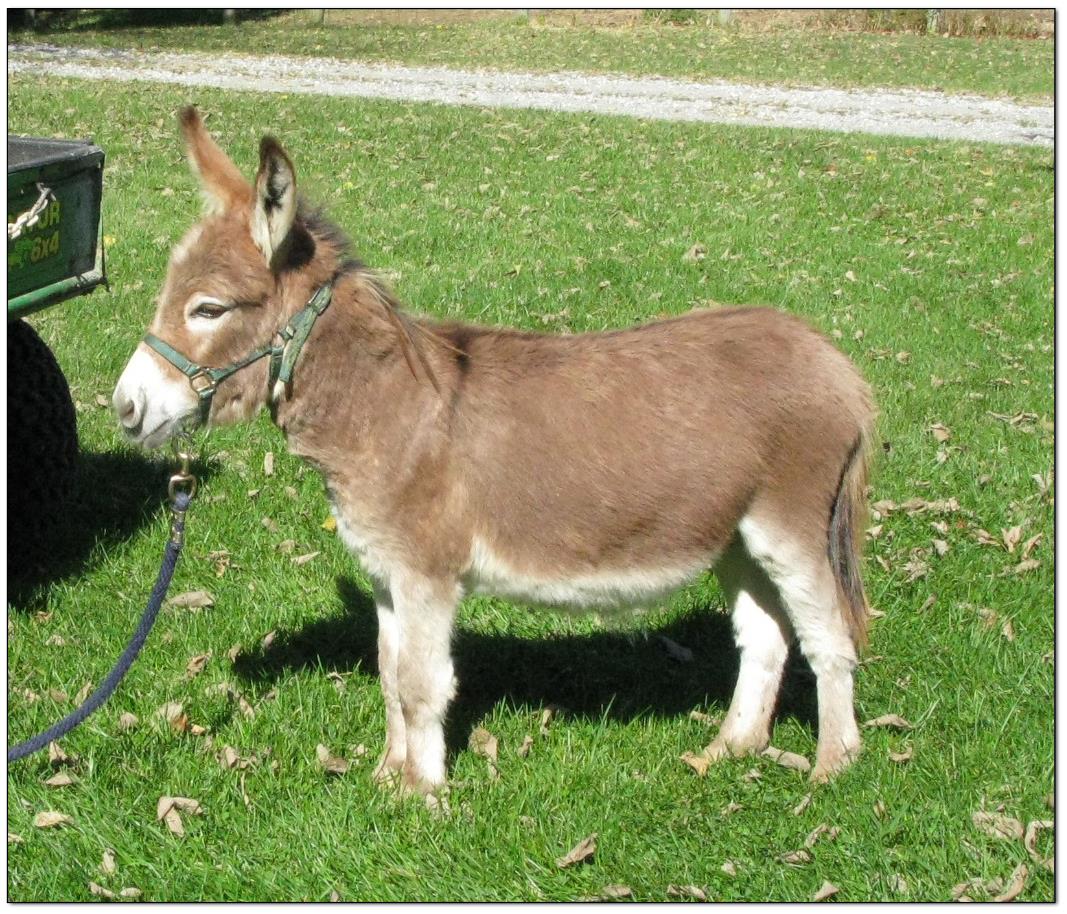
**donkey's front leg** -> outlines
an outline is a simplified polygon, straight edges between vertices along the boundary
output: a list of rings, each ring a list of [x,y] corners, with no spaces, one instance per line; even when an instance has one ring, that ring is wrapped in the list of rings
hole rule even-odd
[[[386,736],[384,752],[374,772],[375,781],[387,782],[401,775],[406,756],[406,734],[398,683],[398,671],[400,636],[400,628],[389,589],[376,584],[374,593],[378,623],[378,665],[386,718]]]
[[[404,573],[393,577],[391,584],[393,611],[399,631],[399,648],[397,654],[397,684],[406,742],[402,784],[405,790],[421,793],[429,793],[444,785],[446,779],[444,725],[447,708],[455,690],[450,644],[452,626],[459,597],[459,588],[457,582]]]

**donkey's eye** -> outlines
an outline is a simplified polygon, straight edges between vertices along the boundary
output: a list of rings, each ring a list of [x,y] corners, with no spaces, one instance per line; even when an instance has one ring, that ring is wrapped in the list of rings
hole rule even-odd
[[[198,304],[193,313],[196,316],[210,319],[214,319],[220,317],[226,313],[228,309],[218,303],[204,301]]]

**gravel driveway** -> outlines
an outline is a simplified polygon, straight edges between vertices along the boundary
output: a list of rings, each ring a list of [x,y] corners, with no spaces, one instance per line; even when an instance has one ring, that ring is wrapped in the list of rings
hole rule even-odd
[[[87,49],[9,44],[8,73],[39,73],[80,78],[145,81],[255,91],[365,97],[487,107],[509,107],[754,126],[800,128],[1012,144],[1053,146],[1054,112],[1052,105],[1020,105],[1009,101],[920,90],[852,90],[758,86],[716,81],[704,83],[654,77],[623,77],[568,73],[540,74],[465,71],[441,68],[370,65],[334,59]]]

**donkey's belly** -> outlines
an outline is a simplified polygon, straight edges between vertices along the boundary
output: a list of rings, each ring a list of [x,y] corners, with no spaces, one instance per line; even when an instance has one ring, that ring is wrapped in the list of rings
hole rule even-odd
[[[515,601],[572,611],[608,611],[649,606],[657,603],[713,566],[717,556],[711,554],[669,565],[623,568],[605,568],[572,572],[517,567],[491,549],[484,541],[475,538],[472,549],[470,567],[463,578],[467,593],[491,595]]]

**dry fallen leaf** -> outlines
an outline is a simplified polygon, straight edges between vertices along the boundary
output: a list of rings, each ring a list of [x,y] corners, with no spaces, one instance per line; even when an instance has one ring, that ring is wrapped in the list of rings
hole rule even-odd
[[[53,811],[42,811],[35,816],[33,822],[34,826],[38,828],[44,828],[61,827],[66,825],[73,824],[73,818],[68,815]]]
[[[543,709],[540,720],[540,733],[543,737],[547,737],[549,734],[549,727],[554,719],[557,710],[553,707]]]
[[[682,761],[694,770],[698,776],[703,777],[705,776],[710,765],[710,761],[707,756],[703,754],[698,755],[687,751],[680,756],[680,760]]]
[[[1036,546],[1037,546],[1043,537],[1040,533],[1028,539],[1023,545],[1020,551],[1021,558],[1025,561]]]
[[[820,902],[825,900],[836,894],[840,891],[838,887],[828,881],[824,881],[821,887],[813,897],[813,902]]]
[[[707,247],[700,243],[696,243],[684,254],[682,258],[685,263],[696,263],[704,259],[707,253]]]
[[[930,426],[930,430],[937,441],[943,443],[948,441],[951,437],[951,431],[941,423],[936,423]]]
[[[1010,573],[1021,575],[1040,567],[1042,561],[1030,558],[1020,562],[1010,570]]]
[[[1037,851],[1036,846],[1038,831],[1054,828],[1054,820],[1034,820],[1027,825],[1023,841],[1025,847],[1032,860],[1050,871],[1054,873],[1054,857],[1042,858]]]
[[[1002,893],[993,898],[993,902],[1007,902],[1014,901],[1022,892],[1025,887],[1026,881],[1029,874],[1028,867],[1024,864],[1019,864],[1012,872],[1009,883]]]
[[[738,866],[736,862],[731,860],[726,860],[721,866],[721,870],[727,875],[732,876],[736,876],[738,871]]]
[[[472,751],[486,758],[490,776],[494,779],[499,778],[500,774],[497,764],[498,756],[498,739],[484,728],[479,727],[474,730],[469,739],[469,745]]]
[[[170,831],[181,838],[185,833],[180,813],[184,812],[191,815],[200,815],[204,812],[198,801],[194,799],[183,797],[161,796],[157,803],[157,820],[163,820]]]
[[[887,714],[867,721],[862,726],[866,728],[886,727],[904,730],[909,730],[913,728],[912,724],[902,717],[896,714]]]
[[[90,881],[88,885],[90,893],[93,895],[106,898],[115,898],[116,894],[112,891],[92,881]]]
[[[946,555],[950,548],[948,542],[942,539],[935,538],[931,541],[935,552],[940,558]]]
[[[667,886],[666,895],[673,897],[691,897],[701,901],[707,901],[707,895],[706,890],[695,885],[679,885],[671,884]]]
[[[158,709],[155,714],[155,717],[168,723],[173,731],[179,733],[185,732],[188,728],[189,723],[188,717],[183,711],[183,705],[179,702],[169,702]]]
[[[104,850],[100,867],[101,871],[107,875],[113,875],[116,871],[115,853],[111,848]]]
[[[889,885],[892,891],[899,894],[907,894],[908,890],[908,885],[904,877],[898,873],[894,873],[889,878]]]
[[[1006,550],[1010,553],[1014,552],[1016,546],[1021,541],[1022,535],[1022,530],[1020,526],[1014,526],[1010,528],[1002,529],[1001,534]]]
[[[57,768],[70,763],[70,758],[60,746],[57,742],[53,741],[48,744],[48,751],[49,763],[51,767]]]
[[[772,746],[765,749],[762,753],[763,756],[771,759],[781,766],[786,768],[803,772],[809,772],[811,768],[810,762],[803,756],[790,752],[782,750]]]
[[[557,867],[563,869],[588,860],[595,854],[597,833],[592,833],[577,844],[565,855],[555,860]]]
[[[319,555],[321,551],[316,551],[295,557],[291,561],[296,566],[301,566],[311,561]]]
[[[1012,621],[1011,619],[1006,619],[1001,628],[1001,634],[1007,641],[1012,642],[1015,640],[1015,633]]]
[[[1002,543],[998,540],[987,531],[981,528],[980,528],[975,531],[975,536],[977,541],[980,545],[1000,547]]]
[[[280,528],[277,522],[268,516],[264,516],[261,520],[261,525],[269,532],[273,534],[280,532]]]
[[[180,594],[168,600],[166,605],[174,607],[181,607],[197,609],[214,606],[214,601],[213,596],[205,590],[196,590]]]
[[[338,756],[331,754],[328,748],[322,744],[318,744],[316,748],[316,755],[319,763],[324,770],[330,774],[341,775],[346,774],[350,767],[350,763],[346,760]]]
[[[271,630],[261,639],[261,648],[264,652],[268,650],[276,639],[277,634],[276,630]]]
[[[25,839],[16,833],[8,832],[8,845],[15,844],[24,843]]]
[[[808,807],[811,804],[813,795],[810,793],[805,795],[799,803],[793,808],[792,813],[795,817],[801,815]]]
[[[209,652],[193,656],[188,662],[186,668],[186,677],[191,679],[200,674],[204,669],[213,652]]]
[[[698,710],[692,710],[689,715],[689,719],[707,726],[716,726],[719,722],[717,719],[705,713]]]
[[[46,780],[44,783],[51,787],[61,787],[70,786],[76,783],[78,779],[73,773],[66,771],[61,771]]]
[[[273,475],[274,471],[274,457],[273,452],[269,451],[264,454],[263,468],[264,475],[269,477]]]
[[[86,700],[93,688],[91,682],[86,682],[76,695],[74,699],[74,703],[79,706]]]
[[[295,549],[296,545],[296,541],[291,539],[286,539],[278,544],[275,549],[283,554],[291,554]]]
[[[785,864],[793,866],[802,866],[811,862],[812,856],[808,850],[802,849],[785,853],[777,858]]]
[[[742,779],[747,782],[752,782],[761,780],[762,776],[761,772],[757,768],[752,768],[743,775]]]
[[[126,887],[119,892],[119,896],[125,898],[139,898],[143,893],[139,888],[133,887]]]
[[[991,837],[1004,840],[1017,840],[1022,841],[1024,837],[1024,828],[1021,822],[1017,819],[997,813],[979,811],[972,814],[972,823],[980,830]]]
[[[578,899],[579,902],[600,902],[632,897],[633,893],[630,887],[622,884],[610,884],[603,887],[598,895],[594,896],[588,896]]]
[[[908,746],[900,752],[895,752],[890,750],[888,754],[891,761],[902,764],[908,762],[912,759],[914,750],[912,746]]]
[[[131,731],[137,727],[139,723],[139,718],[134,714],[130,712],[123,712],[120,716],[118,722],[118,727],[120,731],[125,732]]]
[[[743,809],[743,805],[733,801],[724,806],[720,812],[721,817],[725,818]]]
[[[518,756],[521,758],[527,757],[533,745],[533,739],[531,735],[527,734],[526,733],[521,744],[516,751]]]
[[[805,839],[804,843],[804,847],[808,849],[812,848],[824,835],[827,840],[833,841],[840,835],[840,826],[835,826],[831,827],[823,823],[812,830]]]

